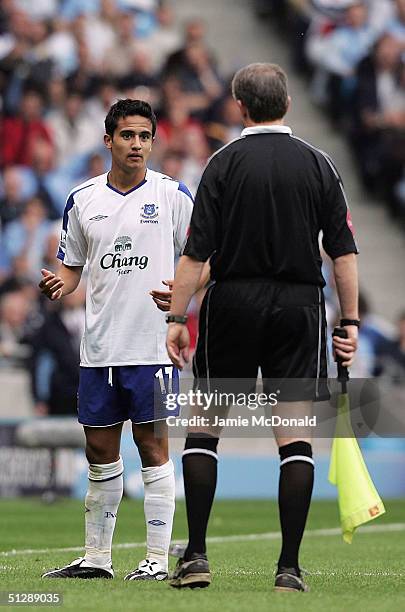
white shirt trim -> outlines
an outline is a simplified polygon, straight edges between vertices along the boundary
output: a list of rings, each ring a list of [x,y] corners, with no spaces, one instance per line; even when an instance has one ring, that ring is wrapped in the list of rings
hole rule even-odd
[[[241,137],[263,133],[280,133],[292,135],[292,130],[289,126],[283,125],[270,125],[262,124],[264,125],[259,125],[248,127],[243,129],[241,133]]]

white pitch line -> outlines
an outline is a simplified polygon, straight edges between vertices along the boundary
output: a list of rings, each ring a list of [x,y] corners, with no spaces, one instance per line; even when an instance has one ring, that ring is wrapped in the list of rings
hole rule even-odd
[[[251,534],[211,537],[207,538],[207,543],[225,543],[267,540],[275,540],[281,537],[279,531],[256,534]],[[73,552],[79,552],[83,551],[83,546],[77,547],[52,548],[38,549],[27,549],[13,550],[0,552],[0,557],[7,557],[21,555]],[[405,523],[390,523],[382,525],[373,525],[361,527],[357,534],[383,533],[392,532],[405,531]],[[343,535],[340,528],[326,528],[322,529],[306,530],[304,537],[330,537]],[[113,550],[142,548],[146,546],[146,542],[135,542],[131,543],[122,543],[113,545]],[[185,544],[186,540],[182,541],[176,540],[176,543]]]

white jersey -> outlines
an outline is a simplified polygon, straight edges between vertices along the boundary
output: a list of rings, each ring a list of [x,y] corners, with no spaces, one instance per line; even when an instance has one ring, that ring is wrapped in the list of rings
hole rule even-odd
[[[63,228],[57,257],[67,266],[88,266],[85,330],[81,345],[81,365],[94,367],[128,365],[170,363],[165,346],[167,328],[163,312],[156,307],[149,293],[153,289],[166,289],[161,281],[174,278],[174,259],[182,250],[185,244],[193,205],[192,197],[186,186],[162,174],[148,169],[144,182],[123,194],[107,183],[107,174],[95,177],[78,186],[69,194],[63,217]]]

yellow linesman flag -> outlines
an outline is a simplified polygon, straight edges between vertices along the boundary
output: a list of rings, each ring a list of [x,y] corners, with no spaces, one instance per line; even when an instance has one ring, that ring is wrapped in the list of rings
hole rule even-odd
[[[338,488],[338,502],[344,542],[351,543],[355,530],[359,526],[384,514],[385,510],[383,503],[373,483],[368,471],[356,438],[352,429],[350,419],[350,407],[348,393],[341,393],[338,399],[338,408],[335,435],[332,446],[329,474],[329,481]]]

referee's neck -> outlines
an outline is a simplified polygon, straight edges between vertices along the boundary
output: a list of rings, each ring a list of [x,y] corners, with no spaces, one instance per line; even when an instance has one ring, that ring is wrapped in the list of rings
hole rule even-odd
[[[247,118],[242,121],[244,122],[243,123],[245,128],[250,127],[259,127],[269,126],[284,125],[285,123],[284,118],[273,121],[255,122],[251,119]]]

